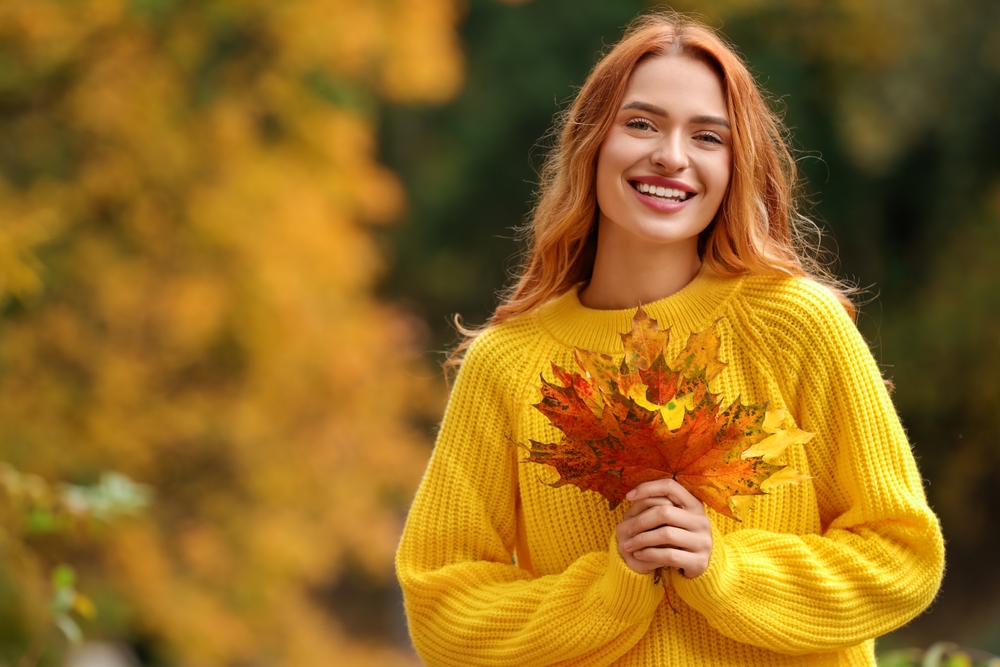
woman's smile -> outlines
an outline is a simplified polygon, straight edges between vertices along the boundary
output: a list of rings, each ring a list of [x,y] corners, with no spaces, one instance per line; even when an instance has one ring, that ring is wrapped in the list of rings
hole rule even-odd
[[[654,210],[664,212],[675,212],[681,210],[692,198],[697,196],[693,189],[682,182],[671,179],[667,179],[659,177],[641,177],[629,181],[640,202]]]

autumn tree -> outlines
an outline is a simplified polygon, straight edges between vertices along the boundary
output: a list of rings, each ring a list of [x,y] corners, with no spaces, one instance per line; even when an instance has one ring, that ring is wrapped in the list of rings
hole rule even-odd
[[[99,613],[90,633],[140,644],[159,664],[405,664],[406,655],[353,642],[323,610],[318,593],[352,562],[380,577],[388,576],[403,511],[426,459],[424,439],[412,424],[434,395],[415,360],[413,319],[371,296],[384,262],[367,228],[397,219],[405,202],[400,182],[377,159],[373,124],[379,100],[441,102],[456,92],[463,68],[455,31],[458,15],[454,0],[372,3],[331,0],[164,2],[153,0],[10,0],[0,10],[0,459],[51,481],[94,482],[102,470],[119,469],[157,493],[147,518],[108,528],[97,541],[28,538],[44,562],[77,562],[78,586],[93,597]],[[15,657],[38,629],[25,587],[0,560],[0,612],[22,621],[1,631],[6,659]]]

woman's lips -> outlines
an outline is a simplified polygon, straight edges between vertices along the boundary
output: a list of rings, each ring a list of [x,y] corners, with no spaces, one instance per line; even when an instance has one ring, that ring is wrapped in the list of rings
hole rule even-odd
[[[696,193],[684,192],[687,196],[684,200],[666,198],[640,192],[637,188],[639,183],[632,180],[629,184],[635,195],[642,204],[658,212],[673,213],[681,210],[698,195]]]

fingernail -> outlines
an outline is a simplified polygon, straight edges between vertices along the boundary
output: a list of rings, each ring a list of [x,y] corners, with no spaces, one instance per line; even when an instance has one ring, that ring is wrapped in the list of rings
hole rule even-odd
[[[626,550],[631,550],[631,549],[633,545],[633,541],[631,540],[627,540],[623,545]]]
[[[637,493],[636,489],[633,489],[626,494],[626,498],[631,499],[635,497]]]

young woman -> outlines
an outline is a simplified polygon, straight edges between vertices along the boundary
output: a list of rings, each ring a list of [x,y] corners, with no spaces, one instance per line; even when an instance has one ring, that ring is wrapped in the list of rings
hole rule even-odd
[[[800,253],[801,224],[794,200],[795,167],[777,121],[741,60],[712,30],[669,13],[641,17],[593,70],[565,118],[559,145],[548,160],[530,230],[530,250],[519,280],[464,356],[429,466],[410,512],[396,561],[414,645],[429,665],[874,665],[874,638],[909,621],[933,599],[942,575],[943,546],[938,523],[926,503],[918,470],[878,369],[851,319],[853,309],[842,288]],[[622,340],[638,304],[671,333],[670,352],[676,354],[690,334],[716,326],[726,367],[711,384],[727,404],[736,399],[784,410],[814,439],[786,450],[784,462],[812,478],[756,497],[741,523],[708,509],[672,479],[641,483],[613,513],[601,496],[569,486],[553,487],[554,471],[530,462],[509,440],[555,442],[559,434],[537,409],[539,377],[551,362],[571,369],[575,347],[621,356]],[[670,598],[651,572],[664,566]]]

